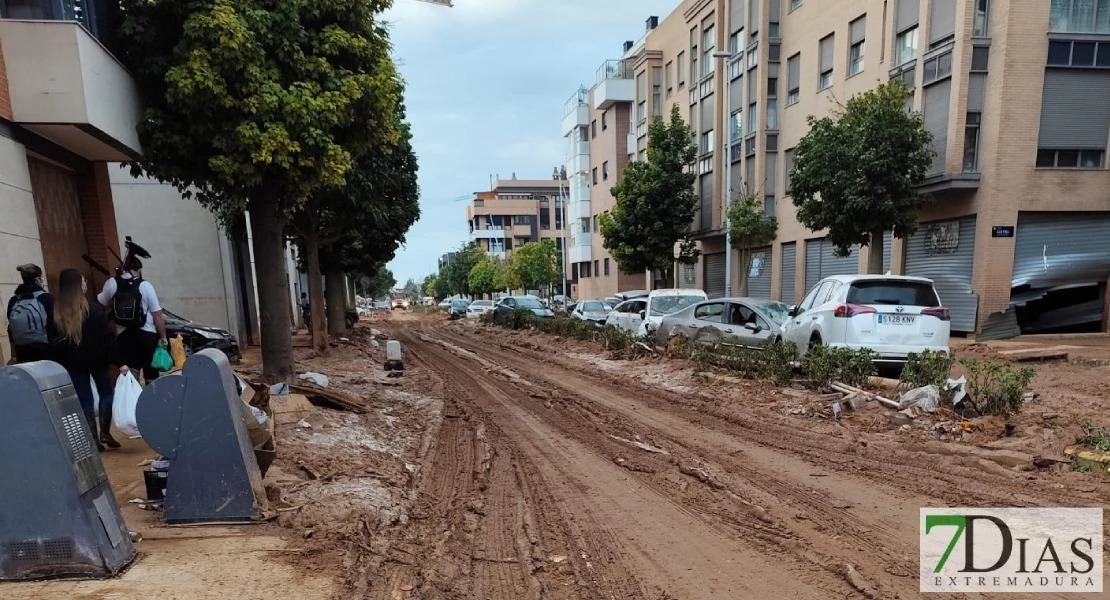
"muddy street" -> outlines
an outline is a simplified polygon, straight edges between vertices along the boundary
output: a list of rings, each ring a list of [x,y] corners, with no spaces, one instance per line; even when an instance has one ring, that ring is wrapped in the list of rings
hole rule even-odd
[[[356,590],[373,598],[590,598],[699,599],[722,598],[918,598],[918,513],[925,506],[1102,506],[1110,499],[1106,485],[1063,485],[1050,474],[1016,469],[1005,451],[953,445],[943,447],[869,431],[855,423],[820,423],[789,415],[766,403],[763,391],[666,383],[665,371],[676,368],[664,362],[625,368],[590,353],[552,352],[547,340],[515,335],[471,323],[412,317],[390,322],[391,334],[403,342],[411,371],[426,377],[432,393],[443,398],[442,424],[417,475],[409,524],[384,534],[396,539],[364,560]]]

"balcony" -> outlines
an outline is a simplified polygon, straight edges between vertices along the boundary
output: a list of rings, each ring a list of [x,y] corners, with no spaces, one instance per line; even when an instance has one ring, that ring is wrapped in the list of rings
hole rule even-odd
[[[142,155],[136,127],[141,117],[141,106],[136,85],[130,75],[109,51],[78,21],[43,20],[33,21],[8,19],[8,15],[50,15],[55,5],[76,6],[75,2],[38,2],[20,3],[20,9],[15,11],[7,0],[0,0],[4,18],[0,20],[0,49],[5,59],[14,122],[90,161],[130,161]],[[107,3],[79,3],[90,8],[111,5]],[[78,17],[96,25],[91,12]]]
[[[576,93],[569,98],[565,104],[561,130],[561,135],[567,136],[574,132],[576,128],[589,125],[588,91],[584,88],[580,88]]]
[[[588,172],[590,168],[589,155],[578,154],[570,158],[567,163],[568,175],[571,175]]]
[[[629,133],[627,136],[626,146],[627,154],[630,156],[636,156],[638,153],[638,139],[636,133]]]
[[[607,109],[619,102],[633,102],[636,96],[635,83],[633,77],[631,61],[619,60],[609,60],[604,62],[597,72],[596,86],[593,95],[593,104],[595,109],[602,110]]]
[[[486,239],[503,239],[508,237],[508,230],[505,228],[497,226],[487,226],[479,228],[471,228],[470,235],[471,240]]]
[[[568,262],[575,263],[588,262],[592,261],[592,247],[590,244],[590,234],[585,234],[579,233],[574,235],[574,239],[572,244],[568,246]]]

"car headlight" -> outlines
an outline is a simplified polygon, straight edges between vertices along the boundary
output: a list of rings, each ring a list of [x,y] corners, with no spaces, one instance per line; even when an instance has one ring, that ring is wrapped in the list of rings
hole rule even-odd
[[[211,340],[220,340],[225,337],[215,332],[204,330],[197,329],[199,330],[195,330],[195,333],[206,339]]]

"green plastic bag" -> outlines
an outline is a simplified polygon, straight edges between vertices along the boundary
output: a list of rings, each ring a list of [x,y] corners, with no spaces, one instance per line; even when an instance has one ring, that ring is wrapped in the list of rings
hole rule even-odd
[[[152,368],[160,372],[165,372],[170,370],[173,368],[174,364],[173,358],[165,348],[159,346],[154,353],[151,365]]]

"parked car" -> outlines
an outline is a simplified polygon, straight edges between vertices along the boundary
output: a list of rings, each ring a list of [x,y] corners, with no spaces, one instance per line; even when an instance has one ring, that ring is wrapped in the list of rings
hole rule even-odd
[[[463,299],[455,299],[450,302],[448,313],[452,320],[466,317],[470,301]]]
[[[542,318],[554,318],[554,312],[549,309],[542,304],[538,297],[530,295],[521,295],[519,296],[508,296],[501,298],[495,306],[493,311],[495,315],[509,314],[518,309],[530,310],[536,316]]]
[[[438,308],[442,310],[448,311],[450,309],[451,301],[450,299],[445,299],[438,304]]]
[[[466,316],[468,318],[478,318],[487,313],[493,311],[494,303],[490,300],[475,300],[469,304]]]
[[[616,305],[606,318],[605,325],[619,328],[634,334],[643,320],[643,316],[647,306],[647,297],[642,297],[623,301]]]
[[[799,304],[790,310],[790,317],[783,326],[783,339],[794,342],[802,355],[813,345],[818,344],[856,349],[869,348],[877,354],[876,363],[888,365],[904,364],[908,354],[927,350],[949,353],[950,311],[943,306],[931,280],[917,277],[878,275],[841,275],[827,278],[818,283]]]
[[[199,324],[163,308],[167,335],[170,339],[179,335],[183,338],[186,354],[190,355],[203,349],[214,348],[224,353],[232,364],[240,363],[241,357],[241,351],[236,339],[229,331],[222,329]]]
[[[629,291],[619,292],[613,295],[620,301],[646,297],[652,293],[648,290],[631,290]]]
[[[401,309],[406,310],[410,308],[410,300],[408,296],[398,295],[394,294],[391,298],[391,309]]]
[[[665,316],[679,312],[698,302],[704,301],[708,299],[705,291],[694,289],[660,289],[650,292],[646,298],[640,297],[627,302],[643,302],[643,308],[638,312],[622,312],[613,323],[607,320],[607,324],[612,324],[622,328],[629,332],[641,337],[654,334]],[[616,310],[610,314],[618,314]]]
[[[604,326],[609,313],[613,310],[613,306],[604,301],[598,300],[585,300],[577,303],[570,315],[572,319],[588,321],[600,327]]]
[[[663,317],[656,334],[656,342],[663,345],[673,336],[684,337],[692,342],[709,345],[722,343],[754,348],[759,348],[781,339],[781,325],[788,317],[789,306],[780,302],[747,298],[719,298],[696,303],[676,313]]]

